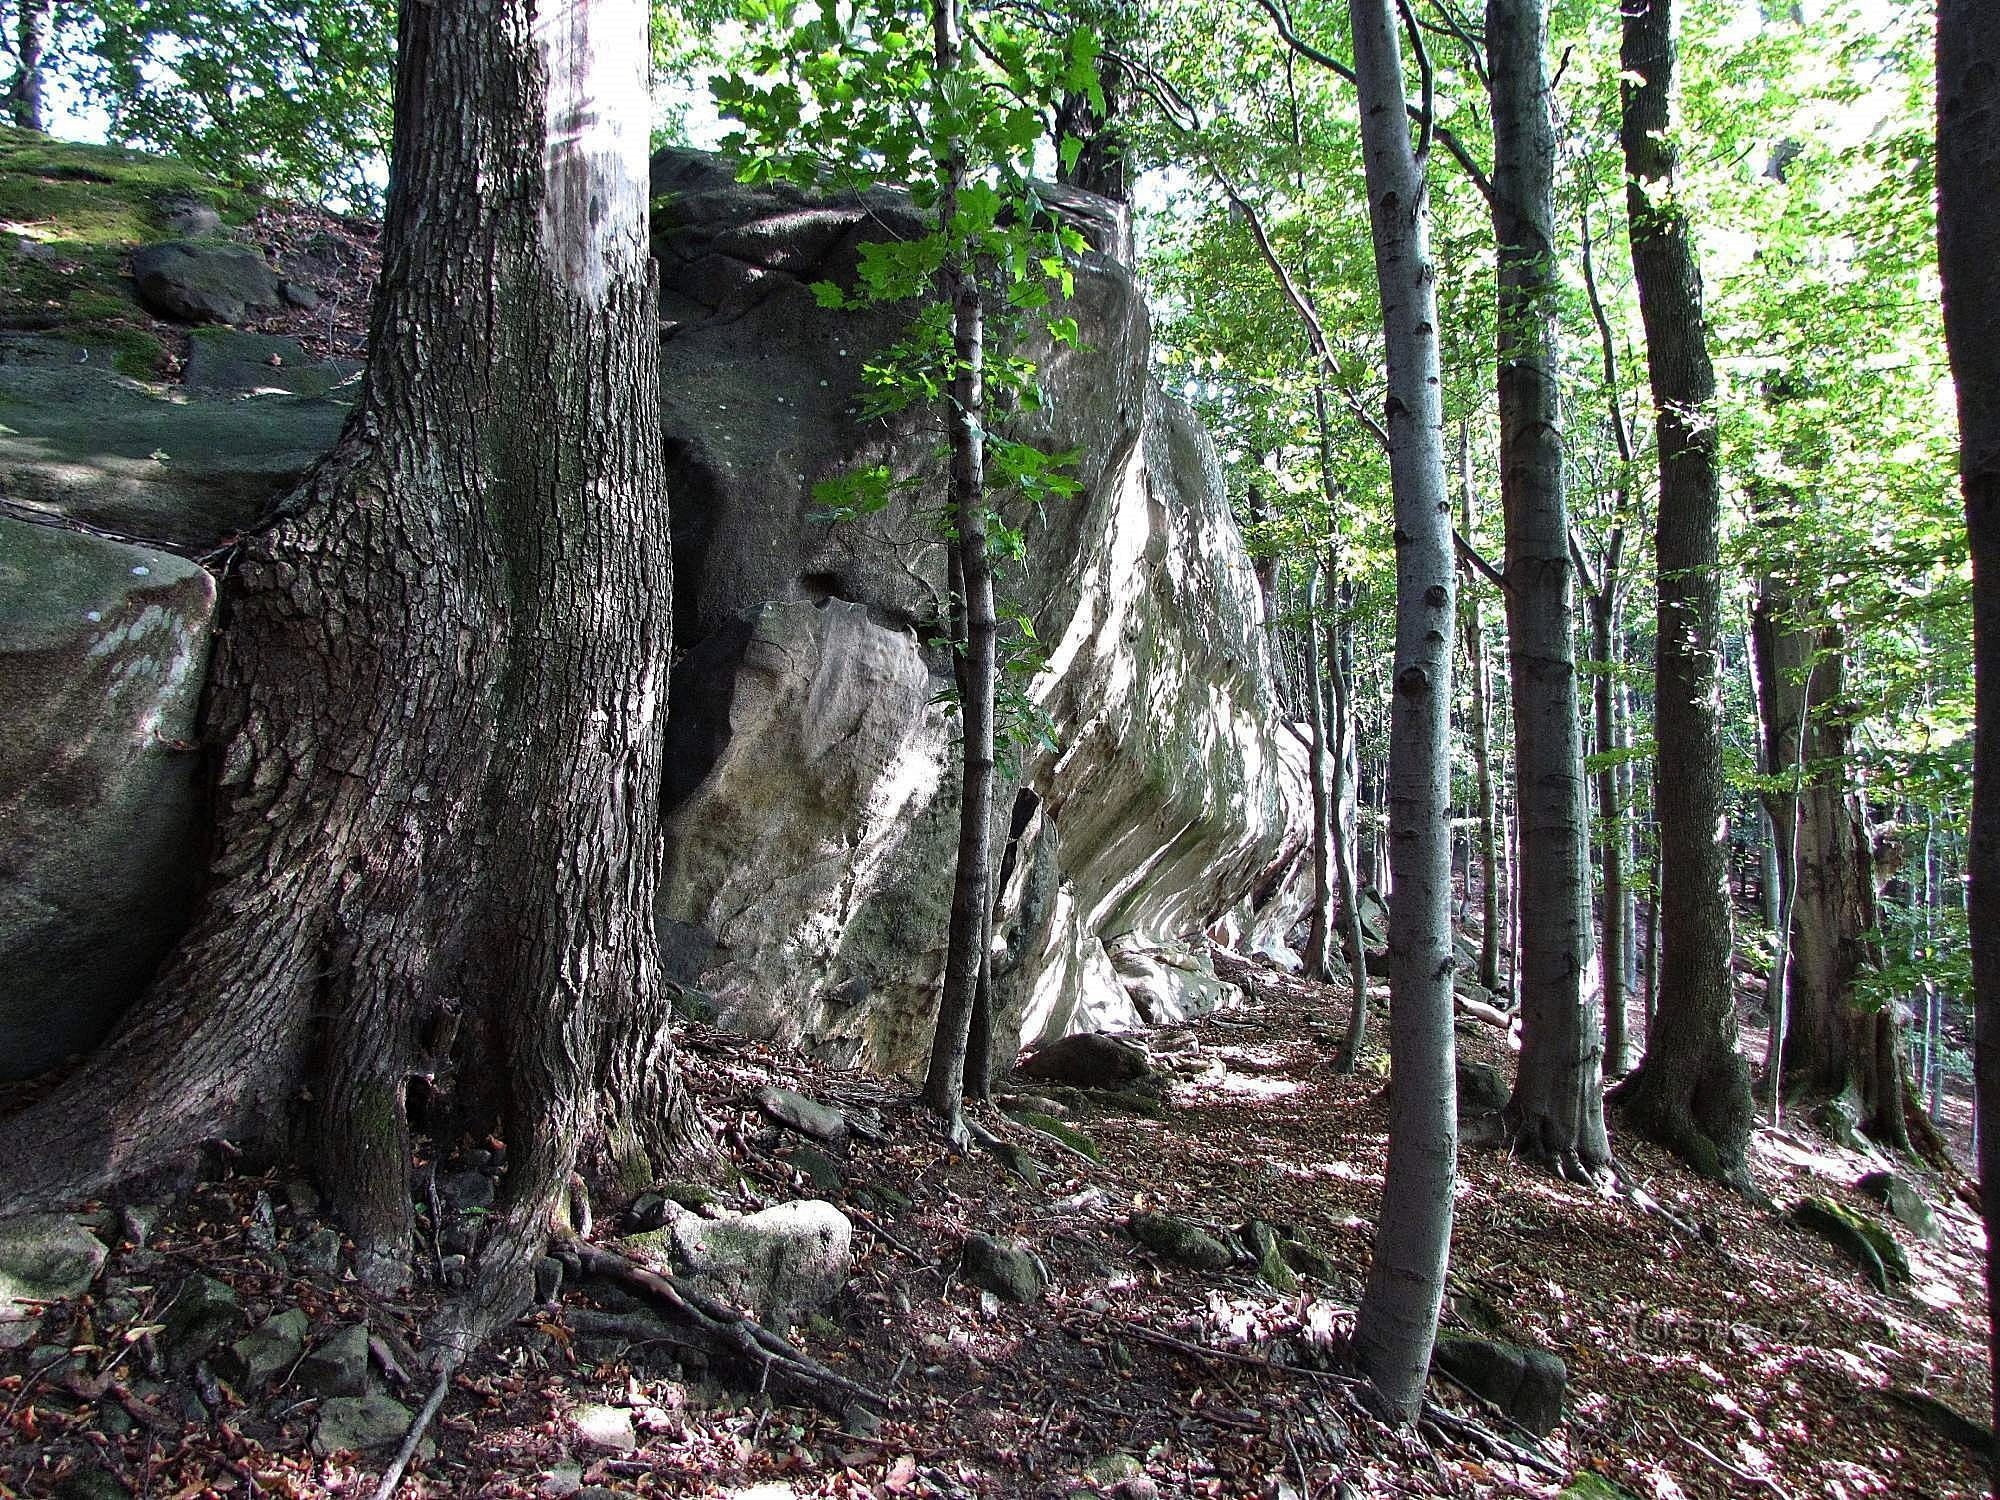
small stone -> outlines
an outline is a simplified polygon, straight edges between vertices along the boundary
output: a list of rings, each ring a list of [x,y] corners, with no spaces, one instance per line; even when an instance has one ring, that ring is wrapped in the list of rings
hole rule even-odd
[[[467,1283],[469,1260],[465,1254],[451,1254],[443,1257],[439,1267],[444,1285],[455,1289],[463,1287]]]
[[[393,1446],[404,1439],[413,1416],[408,1408],[384,1394],[372,1393],[360,1396],[330,1398],[323,1403],[313,1439],[313,1449],[322,1457],[338,1452],[364,1453]]]
[[[103,1243],[65,1215],[47,1214],[0,1220],[0,1314],[26,1315],[33,1310],[26,1304],[55,1301],[77,1296],[87,1290],[105,1265],[108,1252]]]
[[[77,1470],[64,1478],[51,1492],[55,1500],[131,1500],[132,1493],[126,1485],[105,1468],[93,1464]]]
[[[320,1194],[311,1182],[301,1179],[295,1179],[284,1183],[283,1192],[288,1206],[296,1213],[303,1216],[309,1216],[318,1212],[321,1202]]]
[[[308,284],[290,279],[282,279],[279,284],[280,296],[285,303],[297,309],[308,311],[316,310],[322,303],[323,299],[320,293]]]
[[[326,1338],[298,1364],[292,1384],[307,1394],[328,1397],[360,1396],[367,1390],[369,1355],[368,1333],[365,1325],[355,1324],[341,1328]]]
[[[449,1206],[461,1212],[482,1211],[490,1207],[496,1199],[496,1189],[493,1179],[482,1171],[469,1171],[451,1174],[439,1183],[440,1196]]]
[[[538,1488],[540,1494],[555,1500],[574,1495],[582,1488],[582,1465],[572,1463],[553,1465],[543,1478]]]
[[[1285,1256],[1282,1238],[1273,1226],[1260,1220],[1252,1220],[1243,1226],[1242,1237],[1251,1252],[1257,1258],[1257,1275],[1274,1290],[1288,1295],[1299,1289],[1297,1276]]]
[[[1016,1303],[1025,1304],[1039,1300],[1048,1282],[1035,1256],[1023,1244],[1004,1242],[982,1234],[975,1234],[966,1240],[963,1251],[963,1270],[967,1280],[975,1286]]]
[[[877,1437],[881,1428],[881,1416],[871,1408],[859,1404],[848,1408],[843,1421],[842,1431],[847,1435],[868,1438]]]
[[[84,1358],[71,1352],[66,1344],[47,1344],[32,1348],[28,1357],[29,1369],[43,1371],[43,1379],[58,1380],[69,1374],[82,1372],[85,1366]]]
[[[775,1121],[808,1136],[832,1144],[843,1143],[848,1133],[848,1123],[839,1109],[815,1101],[794,1091],[775,1086],[766,1086],[758,1091],[756,1097],[759,1107]]]
[[[121,1234],[124,1240],[138,1246],[146,1246],[151,1240],[164,1213],[159,1205],[149,1204],[126,1205],[120,1215]]]
[[[253,1248],[268,1251],[276,1247],[277,1240],[273,1205],[268,1193],[260,1190],[255,1194],[246,1230],[246,1240]]]
[[[291,1252],[292,1258],[298,1269],[309,1274],[332,1276],[339,1271],[342,1248],[340,1236],[331,1228],[322,1227],[311,1232],[298,1242]]]
[[[160,1343],[168,1367],[177,1372],[190,1368],[213,1348],[242,1329],[246,1319],[233,1289],[207,1276],[193,1275],[182,1282],[164,1316]]]
[[[839,1192],[843,1186],[843,1178],[839,1166],[827,1153],[810,1144],[801,1144],[783,1155],[782,1160],[804,1176],[809,1186],[821,1195]]]
[[[1189,1221],[1174,1215],[1143,1213],[1132,1216],[1128,1226],[1141,1244],[1158,1255],[1195,1269],[1213,1271],[1225,1269],[1235,1262],[1233,1253],[1216,1238]]]
[[[640,1446],[631,1412],[624,1408],[605,1405],[589,1405],[578,1408],[572,1419],[581,1439],[594,1448],[614,1452],[628,1452]]]
[[[32,1345],[42,1334],[44,1319],[40,1313],[23,1309],[15,1312],[0,1313],[0,1353]]]
[[[302,1310],[293,1308],[268,1319],[229,1347],[218,1363],[219,1372],[246,1395],[260,1391],[297,1362],[303,1351],[310,1323]]]
[[[1099,1457],[1091,1462],[1087,1471],[1092,1481],[1102,1486],[1111,1486],[1143,1475],[1143,1465],[1130,1454],[1116,1452]]]
[[[538,1303],[547,1304],[555,1302],[560,1298],[565,1272],[563,1262],[551,1256],[544,1256],[538,1259],[535,1268],[535,1297]]]

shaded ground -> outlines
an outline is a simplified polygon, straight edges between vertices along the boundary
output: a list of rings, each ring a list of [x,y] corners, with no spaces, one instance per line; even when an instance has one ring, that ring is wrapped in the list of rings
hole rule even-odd
[[[1102,1166],[1035,1141],[1042,1185],[1029,1187],[984,1153],[952,1153],[892,1086],[779,1057],[760,1044],[689,1026],[685,1056],[725,1151],[711,1177],[738,1206],[813,1194],[749,1096],[768,1081],[882,1113],[888,1141],[853,1145],[826,1195],[857,1209],[857,1272],[842,1302],[796,1331],[799,1342],[836,1369],[894,1397],[880,1425],[775,1404],[719,1383],[689,1352],[581,1330],[616,1294],[589,1282],[526,1320],[457,1380],[405,1496],[560,1494],[587,1483],[634,1495],[1187,1495],[1555,1495],[1563,1485],[1460,1436],[1394,1437],[1361,1413],[1336,1361],[1367,1256],[1385,1141],[1380,1059],[1351,1079],[1326,1068],[1345,995],[1257,970],[1240,1009],[1148,1038],[1174,1079],[1163,1118],[1079,1111]],[[1907,1291],[1880,1295],[1827,1244],[1681,1173],[1649,1149],[1626,1147],[1626,1161],[1697,1238],[1626,1202],[1545,1180],[1491,1150],[1465,1155],[1453,1255],[1454,1318],[1501,1319],[1501,1335],[1555,1351],[1571,1368],[1568,1420],[1539,1451],[1559,1472],[1594,1471],[1639,1497],[1724,1496],[1752,1484],[1775,1496],[1965,1496],[1981,1492],[1978,1464],[1888,1393],[1920,1390],[1974,1415],[1988,1407],[1974,1222],[1937,1192],[1945,1244],[1909,1246],[1917,1277]],[[255,1195],[286,1200],[277,1180],[230,1175],[198,1191],[142,1249],[122,1249],[94,1294],[53,1310],[43,1337],[82,1357],[78,1370],[37,1373],[27,1350],[0,1357],[0,1493],[41,1496],[105,1469],[139,1496],[371,1494],[387,1455],[315,1457],[308,1444],[319,1403],[292,1390],[250,1405],[224,1384],[145,1383],[159,1309],[194,1268],[233,1283],[252,1315],[295,1304],[320,1323],[366,1317],[393,1361],[410,1366],[433,1287],[391,1304],[368,1299],[347,1275],[298,1274],[286,1251],[313,1226],[307,1213],[275,1209],[276,1250],[256,1249]],[[1162,1262],[1133,1243],[1123,1221],[1136,1208],[1162,1208],[1222,1227],[1254,1216],[1291,1225],[1334,1263],[1292,1296],[1273,1293],[1244,1268],[1205,1274]],[[1759,1137],[1758,1180],[1782,1202],[1810,1189],[1876,1213],[1846,1185],[1871,1163],[1792,1131]],[[1045,1259],[1053,1288],[1027,1308],[998,1302],[959,1276],[960,1245],[970,1232],[1020,1236]],[[629,1411],[641,1446],[615,1453],[584,1442],[572,1419],[589,1402]],[[1468,1055],[1505,1062],[1499,1033],[1482,1025],[1460,1034]],[[1478,1414],[1467,1399],[1437,1385],[1442,1404]],[[79,1399],[107,1369],[112,1393]]]

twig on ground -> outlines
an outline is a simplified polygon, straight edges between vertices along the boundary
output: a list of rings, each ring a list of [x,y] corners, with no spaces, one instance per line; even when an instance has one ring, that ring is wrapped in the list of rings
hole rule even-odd
[[[440,1371],[430,1394],[411,1423],[399,1448],[374,1493],[374,1500],[391,1500],[428,1427],[441,1406],[459,1362],[448,1359]]]
[[[1681,1431],[1669,1420],[1669,1429],[1684,1444],[1741,1483],[1767,1490],[1781,1500],[1792,1500],[1789,1492],[1773,1477],[1753,1473],[1732,1463]]]

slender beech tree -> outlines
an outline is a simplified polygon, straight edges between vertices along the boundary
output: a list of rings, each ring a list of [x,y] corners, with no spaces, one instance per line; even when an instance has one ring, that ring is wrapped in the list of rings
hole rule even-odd
[[[53,0],[19,0],[15,32],[16,73],[8,89],[7,102],[14,124],[26,130],[41,131],[46,128],[44,103],[45,61],[52,35],[55,8]]]
[[[2000,1433],[2000,1190],[2000,1123],[1992,1114],[2000,1095],[2000,254],[2000,196],[1993,189],[2000,180],[2000,13],[1986,0],[1939,0],[1937,29],[1939,242],[1945,328],[1957,393],[1962,487],[1973,572],[1976,703],[1975,758],[1967,891],[1973,961],[1978,1168],[1983,1192],[1996,1433]],[[2000,1449],[1992,1456],[1996,1481],[2000,1481]]]
[[[951,310],[953,347],[947,403],[953,638],[961,709],[962,747],[959,837],[942,993],[922,1098],[946,1120],[954,1137],[965,1133],[962,1111],[967,1050],[975,1002],[987,967],[990,925],[990,852],[995,763],[995,686],[997,671],[997,627],[992,569],[986,543],[987,511],[984,477],[983,308],[975,260],[959,226],[959,201],[969,179],[966,152],[954,135],[948,134],[939,152],[939,224],[947,246],[938,279],[940,301]],[[938,108],[932,127],[954,132],[952,85],[965,61],[956,0],[935,0],[933,11],[934,61]]]
[[[0,1212],[69,1199],[180,1164],[206,1139],[302,1146],[356,1244],[358,1269],[376,1287],[404,1280],[411,1248],[411,1103],[437,1138],[498,1130],[509,1147],[500,1200],[474,1262],[474,1289],[447,1328],[461,1344],[516,1313],[580,1156],[646,1174],[692,1136],[673,1064],[654,920],[672,569],[657,397],[657,329],[648,250],[648,10],[642,0],[427,0],[403,6],[390,198],[367,377],[352,418],[330,455],[233,554],[203,733],[214,755],[216,830],[209,886],[191,931],[119,1032],[53,1094],[0,1127],[8,1167]]]
[[[1393,887],[1389,921],[1390,1051],[1394,1087],[1387,1166],[1372,1265],[1357,1317],[1354,1345],[1362,1369],[1394,1418],[1409,1423],[1420,1410],[1444,1287],[1457,1155],[1451,928],[1449,725],[1454,598],[1453,548],[1445,471],[1434,264],[1430,258],[1425,177],[1431,140],[1429,62],[1420,56],[1424,85],[1420,141],[1410,139],[1395,0],[1349,0],[1372,239],[1383,313],[1388,379],[1386,411],[1395,517],[1397,617],[1390,753],[1390,829]]]
[[[1715,384],[1703,318],[1701,281],[1684,212],[1673,195],[1676,159],[1671,112],[1676,54],[1672,0],[1629,0],[1623,13],[1621,101],[1630,243],[1647,346],[1660,468],[1656,553],[1658,588],[1655,684],[1657,755],[1654,783],[1662,867],[1659,901],[1662,949],[1658,999],[1644,1062],[1620,1089],[1631,1123],[1709,1175],[1748,1185],[1745,1155],[1753,1114],[1747,1066],[1739,1053],[1732,981],[1733,935],[1728,885],[1727,804],[1721,740],[1721,585]]]
[[[1482,929],[1478,963],[1478,981],[1490,992],[1499,993],[1500,885],[1495,789],[1492,767],[1491,694],[1482,606],[1478,591],[1472,590],[1462,602],[1461,618],[1471,692],[1471,725],[1477,811],[1476,857],[1479,865],[1482,896]],[[1460,530],[1469,543],[1476,535],[1475,491],[1473,487],[1469,429],[1461,424],[1459,444]]]
[[[1546,58],[1547,0],[1487,0],[1486,31],[1495,143],[1490,202],[1498,252],[1498,371],[1501,484],[1506,540],[1505,588],[1520,838],[1522,1043],[1517,1081],[1506,1115],[1518,1150],[1565,1176],[1587,1177],[1610,1165],[1603,1120],[1602,1059],[1592,935],[1588,817],[1573,632],[1573,588],[1557,364],[1556,297],[1559,275],[1554,242],[1555,141]]]

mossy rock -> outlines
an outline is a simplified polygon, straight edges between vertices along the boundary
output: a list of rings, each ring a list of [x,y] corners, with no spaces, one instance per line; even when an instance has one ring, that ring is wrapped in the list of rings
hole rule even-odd
[[[801,1144],[784,1153],[781,1159],[789,1166],[803,1175],[810,1186],[817,1192],[823,1194],[837,1194],[845,1184],[839,1165],[825,1152],[810,1144]]]
[[[1910,1282],[1912,1274],[1906,1252],[1889,1231],[1863,1215],[1827,1197],[1818,1196],[1801,1199],[1790,1212],[1793,1222],[1822,1236],[1853,1259],[1879,1291],[1888,1292],[1893,1284]]]
[[[1009,1117],[1028,1127],[1053,1137],[1094,1162],[1102,1162],[1100,1151],[1090,1136],[1073,1126],[1048,1114],[1033,1110],[1011,1108],[1006,1110]]]
[[[1257,1274],[1266,1284],[1279,1293],[1288,1295],[1298,1290],[1298,1278],[1285,1253],[1285,1240],[1274,1226],[1260,1220],[1251,1220],[1243,1226],[1240,1235],[1257,1262]]]
[[[688,1181],[670,1181],[659,1184],[658,1190],[664,1197],[690,1211],[698,1211],[704,1208],[721,1204],[723,1200],[719,1192],[704,1184]]]
[[[1165,1258],[1198,1270],[1217,1271],[1225,1269],[1234,1263],[1235,1257],[1231,1250],[1218,1239],[1190,1221],[1173,1215],[1142,1213],[1132,1216],[1128,1226],[1136,1239],[1147,1249]]]
[[[1581,1472],[1560,1494],[1557,1500],[1634,1500],[1629,1491],[1598,1475]]]

